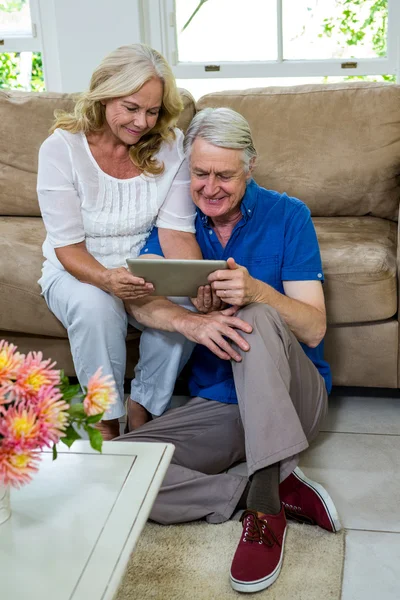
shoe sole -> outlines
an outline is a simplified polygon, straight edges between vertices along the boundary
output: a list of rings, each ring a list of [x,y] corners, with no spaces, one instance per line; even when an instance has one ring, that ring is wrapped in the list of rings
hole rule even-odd
[[[300,468],[296,467],[292,474],[300,481],[306,485],[314,491],[320,499],[324,506],[332,527],[333,532],[335,533],[341,530],[342,526],[335,506],[332,499],[325,488],[321,485],[306,477],[306,475],[302,472]]]
[[[266,577],[252,582],[247,582],[238,580],[234,578],[230,574],[230,581],[232,588],[236,591],[244,593],[252,593],[260,591],[269,587],[275,582],[279,575],[281,570],[283,558],[285,541],[287,529],[286,527],[282,542],[282,547],[280,560],[274,571]]]

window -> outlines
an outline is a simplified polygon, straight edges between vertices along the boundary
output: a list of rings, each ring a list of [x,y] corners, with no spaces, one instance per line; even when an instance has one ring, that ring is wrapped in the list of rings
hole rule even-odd
[[[215,78],[228,78],[355,76],[397,74],[399,57],[397,50],[400,38],[400,2],[395,0],[150,0],[144,3],[144,17],[147,30],[147,41],[161,50],[173,66],[176,77],[180,79]],[[154,8],[158,1],[158,21]]]
[[[231,62],[264,60],[277,60],[277,14],[274,0],[251,0],[251,10],[242,10],[245,3],[240,0],[209,0],[195,13],[196,8],[199,4],[198,0],[177,0],[175,4],[176,36],[178,61],[182,63],[199,62],[216,62],[227,61]],[[190,15],[194,15],[189,23]],[[258,19],[253,19],[256,14]]]
[[[38,7],[37,0],[0,0],[0,88],[44,91],[44,82],[41,50],[40,29],[38,25]]]
[[[2,51],[6,52],[41,51],[41,46],[39,37],[38,18],[38,7],[35,0],[0,0],[0,46]]]

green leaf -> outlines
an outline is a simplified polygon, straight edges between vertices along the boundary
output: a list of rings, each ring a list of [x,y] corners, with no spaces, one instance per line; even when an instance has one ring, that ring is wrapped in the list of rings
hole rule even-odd
[[[86,419],[86,414],[82,403],[75,403],[77,404],[72,404],[69,409],[68,412],[72,419]]]
[[[86,418],[86,423],[89,424],[94,424],[100,421],[102,418],[104,414],[104,412],[97,415],[93,415]]]
[[[53,461],[56,460],[58,455],[56,446],[57,445],[53,444],[52,453]]]
[[[101,434],[100,431],[90,426],[85,426],[84,428],[87,433],[88,433],[91,446],[95,451],[101,452],[102,450],[103,439]]]
[[[63,389],[69,386],[69,379],[65,374],[63,370],[61,370],[60,373],[60,388]]]
[[[70,448],[74,442],[75,441],[81,439],[81,437],[76,431],[72,425],[69,425],[65,432],[65,437],[62,437],[61,440],[64,444]]]
[[[62,391],[63,399],[67,402],[71,400],[75,397],[82,397],[82,395],[81,388],[79,384],[75,385],[71,385],[66,388]]]

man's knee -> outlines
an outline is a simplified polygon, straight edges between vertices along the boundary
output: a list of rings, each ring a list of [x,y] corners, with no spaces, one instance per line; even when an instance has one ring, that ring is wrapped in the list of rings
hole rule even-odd
[[[256,322],[258,318],[262,318],[263,320],[271,323],[272,324],[282,324],[283,322],[281,317],[276,309],[267,304],[261,303],[252,303],[243,307],[238,311],[237,316],[252,325]]]
[[[258,303],[252,303],[241,309],[236,315],[251,325],[253,329],[251,334],[246,338],[251,346],[255,344],[254,337],[259,336],[264,340],[264,344],[268,344],[272,348],[276,348],[276,344],[283,344],[286,346],[290,344],[289,329],[276,309],[266,304]]]

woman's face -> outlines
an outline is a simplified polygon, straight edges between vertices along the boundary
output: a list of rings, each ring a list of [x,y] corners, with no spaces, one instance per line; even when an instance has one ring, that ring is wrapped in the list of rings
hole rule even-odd
[[[148,133],[156,124],[162,103],[163,93],[163,83],[157,78],[153,78],[148,81],[135,93],[125,97],[112,99],[104,101],[106,121],[109,128],[114,136],[125,144],[131,146],[138,142],[142,136]]]

